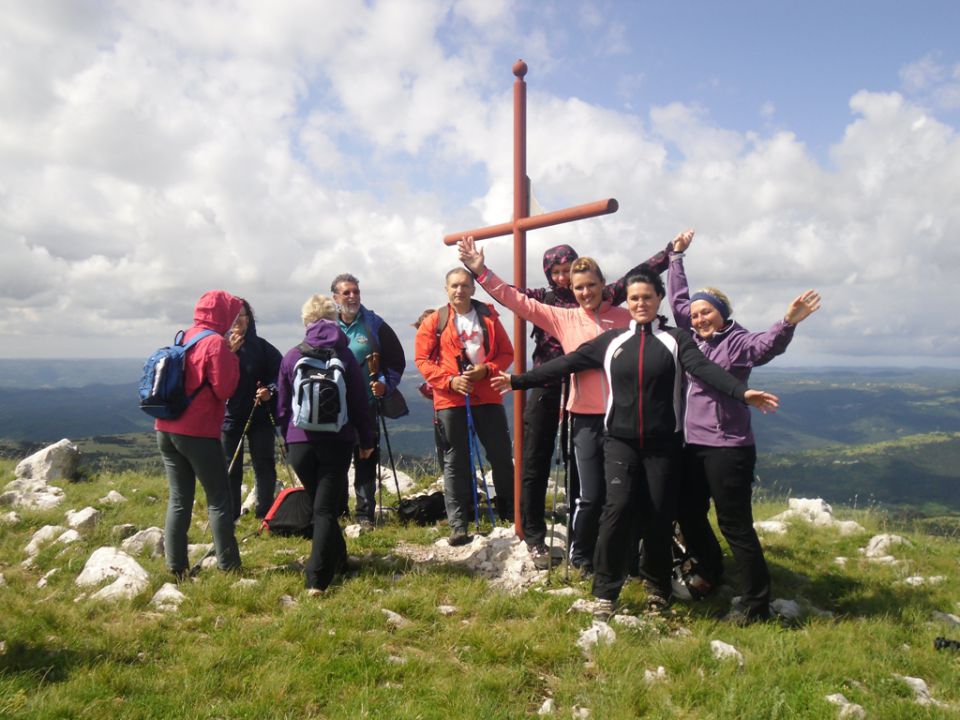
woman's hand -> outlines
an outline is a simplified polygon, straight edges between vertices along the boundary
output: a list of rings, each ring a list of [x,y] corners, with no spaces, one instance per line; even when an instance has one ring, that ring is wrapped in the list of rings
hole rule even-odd
[[[811,289],[797,297],[790,305],[784,317],[785,321],[791,324],[796,325],[821,307],[821,296],[816,291]]]
[[[244,343],[245,338],[245,334],[232,329],[227,336],[228,344],[230,351],[236,353]]]
[[[386,386],[383,382],[377,381],[371,381],[370,386],[372,394],[377,398],[383,398],[386,393]]]
[[[779,398],[772,394],[764,391],[754,390],[748,390],[745,394],[745,402],[765,414],[769,412],[775,412],[779,406]]]
[[[485,271],[485,264],[483,250],[476,247],[475,242],[472,236],[462,238],[458,243],[459,259],[473,274],[479,276]]]
[[[673,251],[678,253],[683,252],[687,249],[692,242],[695,232],[692,228],[682,232],[677,235],[672,242],[673,247]]]
[[[500,372],[492,377],[490,381],[492,387],[502,395],[512,391],[511,375],[505,372]]]

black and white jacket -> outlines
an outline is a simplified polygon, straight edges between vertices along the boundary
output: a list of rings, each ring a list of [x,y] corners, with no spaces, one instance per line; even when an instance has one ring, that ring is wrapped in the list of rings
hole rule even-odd
[[[603,368],[611,391],[608,396],[605,417],[606,434],[623,439],[638,440],[644,446],[655,446],[675,442],[682,429],[682,382],[684,370],[722,392],[742,402],[748,387],[721,367],[704,356],[688,333],[668,325],[659,317],[656,326],[652,323],[638,325],[634,319],[627,328],[610,330],[581,345],[574,351],[522,374],[511,376],[511,384],[516,390],[537,387],[571,373],[592,368]]]

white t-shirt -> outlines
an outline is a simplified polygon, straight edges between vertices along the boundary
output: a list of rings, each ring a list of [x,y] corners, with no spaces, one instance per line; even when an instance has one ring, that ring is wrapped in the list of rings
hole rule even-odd
[[[485,354],[483,346],[483,330],[476,311],[472,309],[467,313],[462,315],[457,312],[456,319],[456,329],[470,363],[476,366],[482,364],[485,360]]]

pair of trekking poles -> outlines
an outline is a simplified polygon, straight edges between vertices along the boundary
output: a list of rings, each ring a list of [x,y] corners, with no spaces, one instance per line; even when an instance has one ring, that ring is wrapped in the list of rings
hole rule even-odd
[[[486,504],[487,515],[491,525],[495,527],[495,516],[490,499],[489,490],[483,469],[483,460],[481,455],[479,437],[474,422],[469,393],[465,397],[465,407],[467,424],[468,444],[468,458],[470,467],[472,495],[476,527],[478,534],[480,530],[480,511],[478,491],[478,485],[482,483]],[[471,370],[473,366],[466,357],[466,352],[464,348],[457,360],[459,369],[462,374]]]

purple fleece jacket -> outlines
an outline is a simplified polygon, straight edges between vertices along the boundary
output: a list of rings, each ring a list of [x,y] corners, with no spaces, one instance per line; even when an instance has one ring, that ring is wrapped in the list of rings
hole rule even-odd
[[[667,289],[676,325],[692,334],[703,354],[746,384],[753,367],[765,364],[785,351],[793,337],[795,326],[781,319],[765,332],[749,332],[732,319],[725,328],[706,341],[693,331],[690,316],[690,293],[681,257],[671,253]],[[750,407],[702,383],[686,373],[686,396],[684,426],[685,441],[690,444],[719,447],[755,445],[751,424]]]
[[[348,339],[335,321],[320,320],[306,327],[305,342],[314,347],[332,347],[344,366],[347,390],[348,422],[337,434],[338,439],[348,442],[356,442],[359,435],[358,445],[363,448],[373,447],[375,442],[367,400],[366,383],[363,372],[349,348]],[[325,434],[301,429],[292,424],[294,368],[296,363],[302,356],[301,351],[295,346],[286,353],[280,364],[277,395],[277,420],[288,444],[308,442]]]

